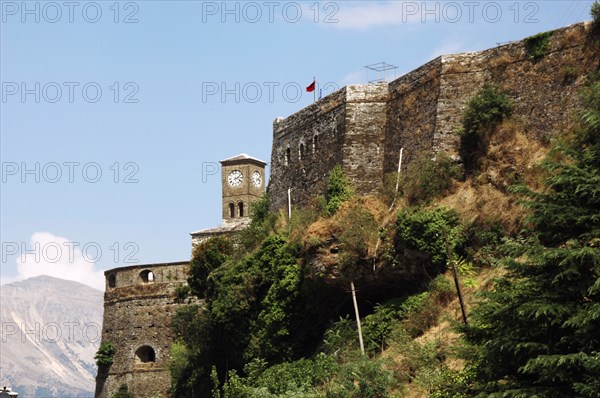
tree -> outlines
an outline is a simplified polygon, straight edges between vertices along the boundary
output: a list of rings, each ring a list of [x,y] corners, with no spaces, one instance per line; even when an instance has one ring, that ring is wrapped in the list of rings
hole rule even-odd
[[[467,340],[476,346],[474,357],[478,383],[473,387],[478,396],[527,397],[600,397],[600,281],[600,122],[600,80],[597,75],[583,93],[585,109],[582,113],[582,127],[574,133],[567,143],[557,148],[553,160],[548,160],[544,166],[548,171],[547,190],[543,192],[534,192],[522,186],[512,190],[524,196],[524,205],[530,210],[529,227],[524,238],[508,246],[510,258],[505,261],[509,274],[497,282],[496,288],[487,294],[484,302],[476,308],[472,315],[472,325],[465,329]]]

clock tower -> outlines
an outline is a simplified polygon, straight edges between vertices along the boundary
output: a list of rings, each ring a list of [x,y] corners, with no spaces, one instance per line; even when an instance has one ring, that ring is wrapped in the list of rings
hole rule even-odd
[[[239,221],[247,221],[250,214],[250,204],[254,201],[261,198],[265,191],[265,162],[245,154],[241,154],[221,161],[222,179],[222,216],[225,223],[236,223]]]

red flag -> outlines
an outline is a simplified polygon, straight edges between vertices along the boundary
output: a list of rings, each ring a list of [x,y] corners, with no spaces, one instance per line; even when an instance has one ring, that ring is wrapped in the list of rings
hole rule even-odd
[[[310,85],[306,87],[306,91],[309,92],[313,92],[315,90],[316,84],[316,80],[313,80],[313,81]]]

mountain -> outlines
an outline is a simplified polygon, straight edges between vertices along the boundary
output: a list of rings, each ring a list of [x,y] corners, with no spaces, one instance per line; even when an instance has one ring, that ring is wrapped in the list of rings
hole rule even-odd
[[[103,309],[103,292],[79,283],[46,276],[41,276],[0,286],[0,320],[2,327],[2,339],[0,343],[0,385],[10,386],[22,397],[46,398],[50,397],[73,398],[93,397],[96,371],[96,366],[93,358],[100,343]]]

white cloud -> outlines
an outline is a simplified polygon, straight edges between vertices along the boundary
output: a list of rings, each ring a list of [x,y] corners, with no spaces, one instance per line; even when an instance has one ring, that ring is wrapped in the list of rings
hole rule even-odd
[[[101,254],[95,250],[99,245],[94,244],[85,246],[90,249],[84,254],[81,246],[71,240],[45,232],[37,232],[32,235],[29,245],[25,247],[27,251],[22,250],[16,261],[18,274],[15,280],[21,280],[41,275],[45,275],[79,282],[100,290],[104,291],[104,276],[102,270],[96,270],[94,261],[98,261]],[[2,276],[2,283],[7,283],[8,278]]]
[[[335,27],[350,29],[365,30],[370,28],[410,23],[417,22],[421,20],[419,5],[413,1],[393,1],[389,2],[373,2],[363,3],[359,5],[342,5],[337,13],[332,17],[339,21],[331,25]]]

